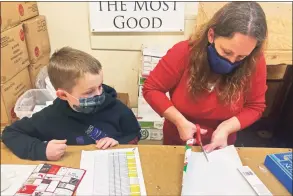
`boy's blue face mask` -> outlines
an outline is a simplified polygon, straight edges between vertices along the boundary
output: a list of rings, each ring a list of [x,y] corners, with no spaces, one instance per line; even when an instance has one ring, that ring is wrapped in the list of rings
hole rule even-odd
[[[92,97],[84,98],[79,98],[79,106],[75,105],[73,105],[75,111],[88,114],[90,113],[94,113],[98,111],[101,106],[105,101],[106,96],[104,90],[101,95],[96,95]]]
[[[219,55],[215,48],[214,43],[213,43],[209,45],[207,49],[208,60],[210,67],[212,70],[214,72],[218,74],[226,74],[230,73],[237,67],[241,64],[243,63],[244,59],[243,60],[232,63],[226,59]]]

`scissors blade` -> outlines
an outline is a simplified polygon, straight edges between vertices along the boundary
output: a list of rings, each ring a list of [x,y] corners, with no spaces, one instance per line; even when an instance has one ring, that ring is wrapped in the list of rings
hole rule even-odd
[[[209,163],[209,160],[207,155],[206,152],[203,147],[201,143],[200,145],[205,157]]]
[[[200,145],[201,149],[202,150],[204,154],[206,159],[208,160],[206,161],[209,161],[206,153],[202,145],[201,136],[200,130],[200,126],[197,124],[195,124],[197,130],[196,135],[197,133],[197,137],[196,140],[199,145]]]

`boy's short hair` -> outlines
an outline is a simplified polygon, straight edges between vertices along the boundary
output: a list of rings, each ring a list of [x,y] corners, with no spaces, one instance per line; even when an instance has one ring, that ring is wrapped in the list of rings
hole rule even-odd
[[[56,90],[60,88],[64,89],[70,92],[75,85],[77,80],[82,77],[87,73],[94,74],[99,74],[102,68],[100,62],[95,58],[89,54],[79,50],[68,47],[64,47],[59,50],[53,53],[52,57],[50,59],[48,67],[48,74],[51,82],[53,86]]]

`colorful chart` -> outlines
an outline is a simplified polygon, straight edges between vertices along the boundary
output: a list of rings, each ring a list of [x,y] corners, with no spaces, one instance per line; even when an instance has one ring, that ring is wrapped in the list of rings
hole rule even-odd
[[[109,195],[113,196],[120,195],[118,196],[125,195],[135,196],[146,195],[146,191],[139,157],[138,148],[128,148],[126,149],[107,150],[101,151],[83,151],[80,165],[82,169],[86,169],[87,173],[84,178],[77,191],[77,195]]]
[[[69,168],[56,165],[46,164],[39,164],[29,177],[23,185],[15,195],[26,195],[39,196],[44,195],[49,196],[64,195],[71,196],[77,188],[85,173],[85,171],[81,169]]]
[[[114,152],[109,154],[109,175],[110,195],[128,195],[139,196],[140,194],[140,188],[137,171],[136,162],[134,152]]]

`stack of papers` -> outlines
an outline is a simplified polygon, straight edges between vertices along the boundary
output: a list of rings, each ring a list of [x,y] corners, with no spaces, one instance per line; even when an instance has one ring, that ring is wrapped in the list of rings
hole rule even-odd
[[[237,195],[241,196],[246,195],[246,196],[263,195],[272,195],[268,189],[265,186],[251,170],[247,166],[243,166],[238,154],[234,146],[228,146],[228,147],[208,153],[209,163],[205,158],[203,153],[199,152],[192,152],[188,160],[188,164],[186,173],[183,184],[182,191],[182,195]]]

